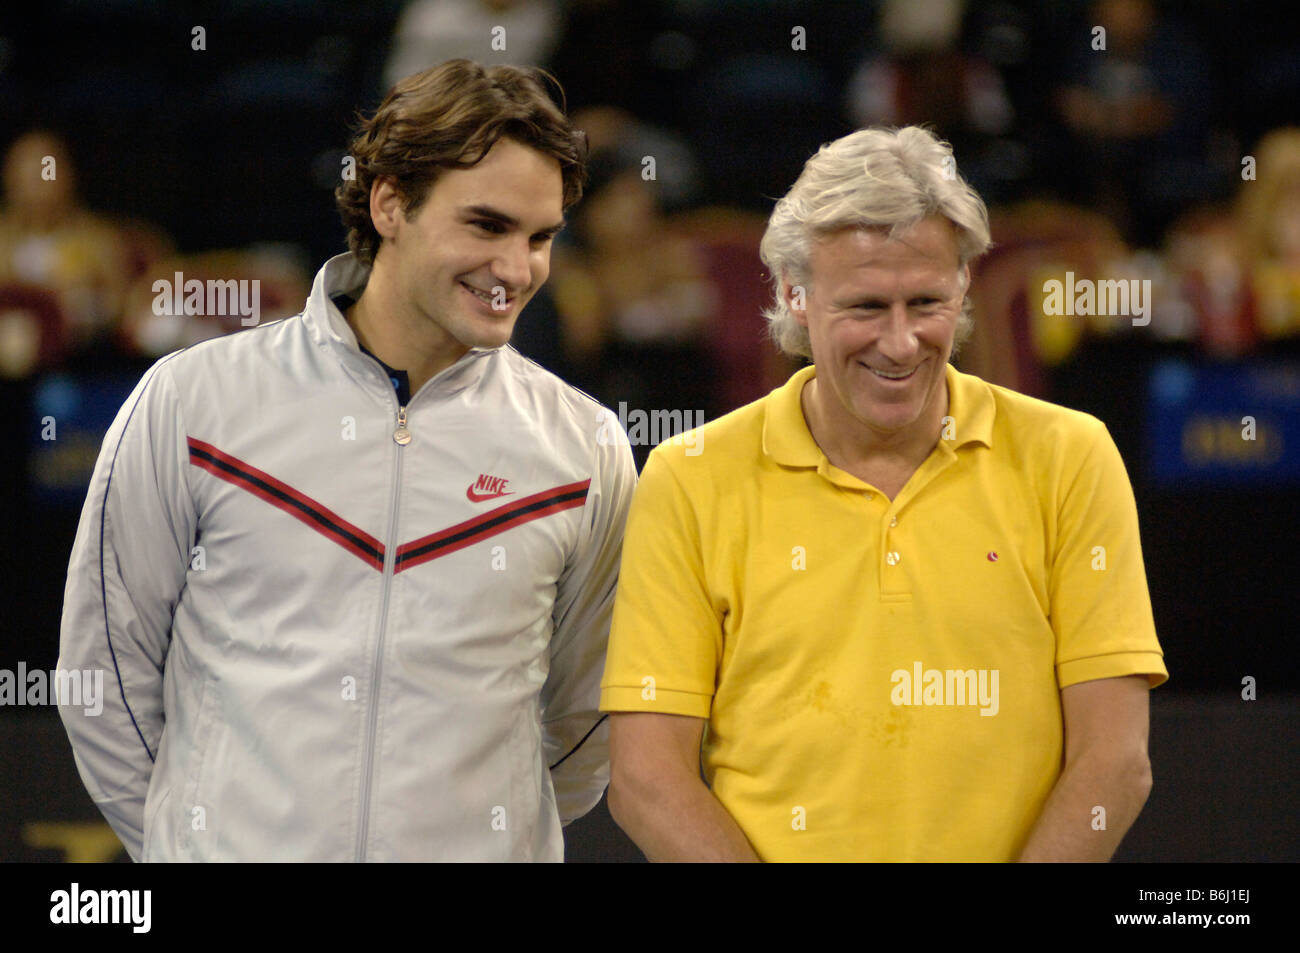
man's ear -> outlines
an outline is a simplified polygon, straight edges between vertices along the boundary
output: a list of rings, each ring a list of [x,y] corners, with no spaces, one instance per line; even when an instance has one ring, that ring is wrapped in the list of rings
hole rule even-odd
[[[372,184],[370,195],[370,216],[375,230],[382,238],[391,239],[396,236],[399,218],[403,216],[403,200],[396,188],[395,182],[390,176],[379,176]]]
[[[781,280],[782,296],[787,306],[801,326],[807,328],[806,302],[807,290],[805,285],[791,282],[789,274],[783,274]]]

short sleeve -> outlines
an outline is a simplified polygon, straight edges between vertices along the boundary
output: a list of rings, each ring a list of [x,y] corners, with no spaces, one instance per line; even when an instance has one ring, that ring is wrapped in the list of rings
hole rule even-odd
[[[1050,573],[1051,625],[1055,635],[1057,676],[1059,688],[1090,680],[1145,674],[1154,688],[1169,679],[1154,624],[1141,548],[1136,504],[1126,469],[1112,438],[1099,421],[1092,445],[1072,479],[1067,481],[1058,512],[1057,541]]]
[[[601,695],[602,711],[644,711],[709,718],[722,646],[722,615],[709,591],[699,520],[699,500],[693,500],[673,471],[667,446],[652,451],[635,492],[628,520]]]

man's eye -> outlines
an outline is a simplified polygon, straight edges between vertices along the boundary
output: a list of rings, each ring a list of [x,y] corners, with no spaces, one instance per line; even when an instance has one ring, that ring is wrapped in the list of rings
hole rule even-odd
[[[504,229],[501,223],[490,220],[476,220],[473,224],[483,230],[493,234],[502,234]]]

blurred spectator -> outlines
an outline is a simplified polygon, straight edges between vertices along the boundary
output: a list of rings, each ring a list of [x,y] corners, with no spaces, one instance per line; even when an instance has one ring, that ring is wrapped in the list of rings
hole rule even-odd
[[[613,152],[623,164],[649,167],[645,160],[653,160],[654,180],[657,184],[658,201],[665,210],[670,212],[687,206],[696,195],[699,183],[699,167],[690,146],[677,134],[643,122],[626,110],[615,106],[601,105],[579,110],[573,114],[573,124],[587,134],[590,152]]]
[[[672,409],[710,411],[714,403],[703,340],[715,306],[714,290],[707,279],[705,258],[695,243],[671,227],[663,215],[653,184],[642,177],[642,164],[608,149],[591,153],[588,188],[572,225],[572,244],[558,247],[551,285],[567,353],[598,398],[616,410],[620,400],[633,410]]]
[[[1009,133],[1016,117],[998,69],[981,57],[960,51],[958,44],[965,5],[964,0],[886,0],[880,7],[878,38],[881,49],[861,62],[847,85],[846,111],[854,126],[932,124],[961,158],[962,173],[982,192],[1006,175],[994,166],[1004,162],[1008,150],[996,148],[997,138]]]
[[[0,212],[0,286],[6,287],[9,303],[0,333],[0,346],[5,352],[1,361],[9,377],[25,374],[23,354],[33,354],[32,342],[57,337],[60,351],[84,348],[109,333],[119,318],[123,295],[134,263],[117,227],[79,205],[74,165],[64,142],[51,132],[33,131],[20,136],[6,154],[3,171],[4,205]],[[45,346],[36,349],[47,355],[53,353]],[[38,301],[28,308],[21,301]]]
[[[976,315],[974,333],[957,361],[962,369],[986,380],[1034,396],[1046,396],[1049,369],[1068,359],[1089,327],[1089,319],[1072,315],[1044,315],[1044,281],[1061,278],[1067,270],[1082,278],[1108,277],[1113,263],[1122,261],[1127,251],[1114,225],[1106,217],[1082,208],[1058,202],[1028,201],[990,210],[990,226],[995,246],[974,268],[971,291]],[[1093,321],[1092,330],[1103,330]]]
[[[717,206],[660,215],[687,206],[697,189],[697,163],[688,146],[675,134],[644,123],[622,108],[604,105],[575,112],[574,124],[587,133],[593,157],[593,177],[573,230],[580,240],[557,250],[553,280],[530,305],[512,340],[515,347],[564,378],[603,396],[616,408],[618,400],[644,400],[646,360],[639,338],[652,337],[651,352],[686,344],[691,357],[671,374],[694,376],[677,398],[669,387],[652,399],[664,409],[688,406],[711,417],[755,400],[785,381],[795,368],[769,341],[762,310],[771,296],[757,248],[766,225],[765,215]],[[647,336],[590,303],[602,298],[629,313],[681,308],[690,330],[683,336],[663,324]],[[619,271],[629,266],[636,271],[636,254],[643,255],[638,285],[605,291],[602,282],[622,282]],[[655,302],[648,285],[668,273],[671,279],[667,294]],[[664,260],[652,262],[653,251],[643,251],[643,237],[652,249],[667,248]],[[621,293],[630,290],[630,297],[643,299],[629,306]],[[625,348],[631,367],[617,365]],[[612,260],[612,267],[598,276],[593,271]],[[562,309],[547,292],[554,287]],[[698,406],[690,394],[704,394]]]
[[[1237,210],[1245,259],[1253,265],[1253,283],[1258,331],[1265,339],[1300,335],[1300,128],[1288,127],[1272,131],[1261,140],[1252,153],[1256,161],[1256,180],[1243,181],[1239,191]]]
[[[728,412],[760,398],[785,383],[801,364],[783,354],[771,339],[763,310],[771,301],[772,285],[760,258],[759,246],[767,225],[766,215],[721,207],[709,207],[673,218],[675,227],[696,242],[704,253],[709,278],[715,289],[717,304],[706,338],[710,372],[718,403],[717,413]]]
[[[452,58],[465,57],[487,65],[508,63],[523,66],[545,66],[558,43],[562,27],[562,20],[557,0],[415,0],[403,9],[395,32],[392,49],[384,71],[385,84],[390,86],[403,77]]]
[[[310,275],[297,256],[283,246],[271,244],[244,249],[222,250],[159,261],[137,279],[127,294],[122,327],[123,344],[134,354],[154,358],[208,339],[296,314],[301,310],[310,290]],[[198,281],[204,288],[202,307],[185,307],[184,285]],[[175,308],[178,274],[182,288],[180,309]],[[209,297],[208,286],[215,282],[223,293]],[[252,305],[244,308],[244,314],[237,305]]]
[[[1071,170],[1082,177],[1085,200],[1118,223],[1129,242],[1152,248],[1174,215],[1205,193],[1213,178],[1209,158],[1209,105],[1208,68],[1197,45],[1173,24],[1159,20],[1151,0],[1096,0],[1089,8],[1089,32],[1077,32],[1067,63],[1067,78],[1057,90],[1057,109],[1073,138],[1072,149],[1079,160]],[[1095,48],[1103,39],[1096,27],[1104,29],[1104,48]]]
[[[573,124],[587,134],[589,153],[606,155],[603,164],[653,172],[655,188],[662,208],[667,211],[686,206],[698,187],[698,165],[688,145],[674,133],[646,124],[624,109],[609,104],[580,109],[572,114]],[[564,379],[586,389],[595,390],[601,385],[591,377],[594,371],[591,363],[593,348],[583,345],[587,338],[580,326],[565,328],[566,323],[582,322],[581,312],[570,308],[563,317],[557,311],[551,291],[556,283],[555,278],[539,291],[516,326],[511,343],[517,349]],[[565,256],[562,250],[557,252],[557,261],[564,262]],[[755,242],[754,262],[758,262]]]
[[[1249,351],[1255,342],[1255,303],[1250,284],[1251,267],[1245,254],[1239,223],[1227,208],[1197,208],[1180,217],[1170,229],[1166,241],[1166,261],[1177,281],[1173,291],[1190,316],[1191,335],[1204,352],[1217,357],[1234,357]]]
[[[1166,258],[1170,271],[1178,277],[1177,294],[1190,314],[1198,344],[1206,353],[1220,357],[1236,357],[1251,351],[1258,343],[1300,335],[1300,128],[1279,128],[1267,134],[1254,148],[1255,178],[1243,180],[1233,205],[1199,207],[1178,218],[1168,233]]]

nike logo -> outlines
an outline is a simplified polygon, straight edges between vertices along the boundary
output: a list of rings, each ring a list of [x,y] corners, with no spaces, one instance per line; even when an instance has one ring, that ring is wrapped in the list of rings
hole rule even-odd
[[[467,488],[466,495],[469,500],[476,503],[499,498],[509,495],[513,495],[513,491],[507,491],[508,479],[483,474],[480,474],[476,481]]]

